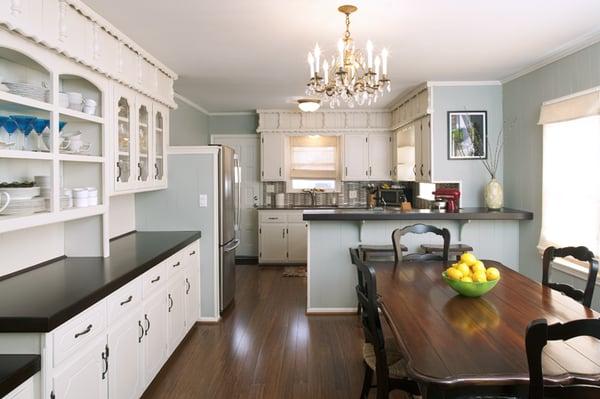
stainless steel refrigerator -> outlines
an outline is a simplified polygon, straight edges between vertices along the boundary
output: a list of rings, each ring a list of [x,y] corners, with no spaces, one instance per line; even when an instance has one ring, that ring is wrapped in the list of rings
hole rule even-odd
[[[241,173],[238,156],[232,148],[218,144],[219,152],[219,169],[218,173],[219,185],[219,240],[220,290],[220,312],[224,310],[233,302],[235,291],[235,249],[240,245],[239,232],[240,208],[240,183]]]

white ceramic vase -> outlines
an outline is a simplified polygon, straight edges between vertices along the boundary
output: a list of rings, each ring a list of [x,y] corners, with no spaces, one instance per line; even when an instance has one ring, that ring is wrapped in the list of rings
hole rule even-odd
[[[485,204],[488,209],[494,210],[501,209],[503,205],[503,189],[500,183],[493,177],[485,187],[484,194],[485,200]]]

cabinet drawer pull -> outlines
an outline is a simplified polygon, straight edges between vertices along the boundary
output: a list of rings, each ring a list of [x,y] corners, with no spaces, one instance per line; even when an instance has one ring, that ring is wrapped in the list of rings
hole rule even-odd
[[[191,285],[188,279],[188,278],[185,279],[187,286],[186,291],[186,295],[188,295],[190,291],[191,287]]]
[[[282,174],[282,169],[280,166],[279,171],[279,175],[281,178]]]
[[[138,338],[138,343],[141,343],[142,339],[144,335],[144,329],[140,320],[138,320],[138,324],[140,329],[140,336]]]
[[[109,369],[109,365],[108,361],[109,351],[108,344],[106,347],[105,345],[105,350],[102,354],[101,356],[104,361],[105,365],[105,368],[103,372],[102,373],[102,377],[103,381],[105,379]]]
[[[144,332],[144,336],[147,336],[150,329],[150,321],[147,316],[147,314],[145,314],[144,317],[145,320],[147,325],[146,324],[146,328]]]
[[[282,238],[285,238],[285,229],[283,229],[282,232]]]
[[[122,306],[132,301],[133,297],[133,296],[130,295],[127,299],[121,302],[120,301],[120,306]]]
[[[420,175],[422,176],[424,175],[423,168],[423,164],[421,164],[420,169]]]
[[[345,175],[347,178],[348,174],[348,168],[349,167],[345,166]]]
[[[118,170],[118,175],[116,177],[116,181],[119,182],[121,178],[122,174],[121,166],[120,165],[120,161],[117,161],[116,164],[116,166]]]
[[[158,180],[159,178],[159,168],[157,163],[154,164],[156,173],[155,175],[155,179]]]
[[[170,293],[169,295],[168,293],[168,297],[169,303],[168,312],[170,313],[173,307],[173,300]]]
[[[181,266],[180,265],[182,264],[179,262],[176,263],[171,266],[174,268]]]
[[[189,256],[195,255],[196,253],[195,249],[194,252],[193,250],[190,254],[189,252]]]
[[[77,338],[86,334],[90,332],[93,326],[91,325],[93,324],[89,324],[84,331],[77,333],[74,336],[74,338]]]
[[[139,161],[137,165],[138,167],[138,181],[142,181],[142,163],[140,162]]]
[[[277,220],[280,218],[276,217],[268,217],[268,220]]]
[[[157,276],[155,279],[151,280],[151,283],[154,283],[159,281],[160,280],[160,276]]]

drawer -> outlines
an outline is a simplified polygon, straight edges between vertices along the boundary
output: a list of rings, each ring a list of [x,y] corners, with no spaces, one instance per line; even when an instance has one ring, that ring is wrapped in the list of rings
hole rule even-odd
[[[107,319],[106,300],[102,300],[57,328],[52,334],[53,344],[53,362],[55,367],[63,361],[82,348],[88,343],[100,334],[104,333],[107,325]]]
[[[167,278],[167,264],[165,260],[159,264],[148,271],[142,276],[143,286],[143,291],[142,291],[144,299],[149,298],[152,294],[156,292],[165,285]]]
[[[303,211],[298,211],[300,212],[292,212],[287,214],[287,222],[292,223],[302,223],[304,222],[303,217]]]
[[[283,223],[287,222],[287,214],[283,212],[272,212],[269,211],[265,212],[260,212],[259,215],[259,222],[262,223]]]
[[[113,324],[129,311],[134,309],[142,300],[142,277],[135,279],[110,295],[107,299],[108,323]]]
[[[181,252],[185,263],[185,267],[188,268],[193,267],[198,268],[199,266],[200,250],[199,241],[195,241],[195,242],[191,244],[183,250]]]
[[[167,271],[167,278],[170,278],[185,268],[186,264],[183,250],[181,250],[161,263],[165,263]]]

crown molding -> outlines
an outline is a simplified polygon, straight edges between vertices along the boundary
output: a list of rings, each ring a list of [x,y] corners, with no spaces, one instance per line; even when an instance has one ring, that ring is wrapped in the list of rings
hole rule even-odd
[[[498,80],[491,80],[487,81],[427,81],[427,87],[445,87],[466,86],[499,86],[503,83]]]
[[[184,96],[176,92],[174,92],[174,98],[181,101],[186,104],[195,109],[205,114],[205,115],[209,115],[209,112],[204,108],[203,107]]]
[[[545,56],[539,61],[513,74],[507,76],[500,80],[501,84],[505,84],[520,77],[528,74],[575,53],[599,42],[600,42],[600,30],[581,36],[559,47]]]
[[[240,111],[238,112],[212,112],[208,114],[211,116],[239,116],[246,115],[244,116],[253,115],[257,115],[257,112],[253,111]]]

